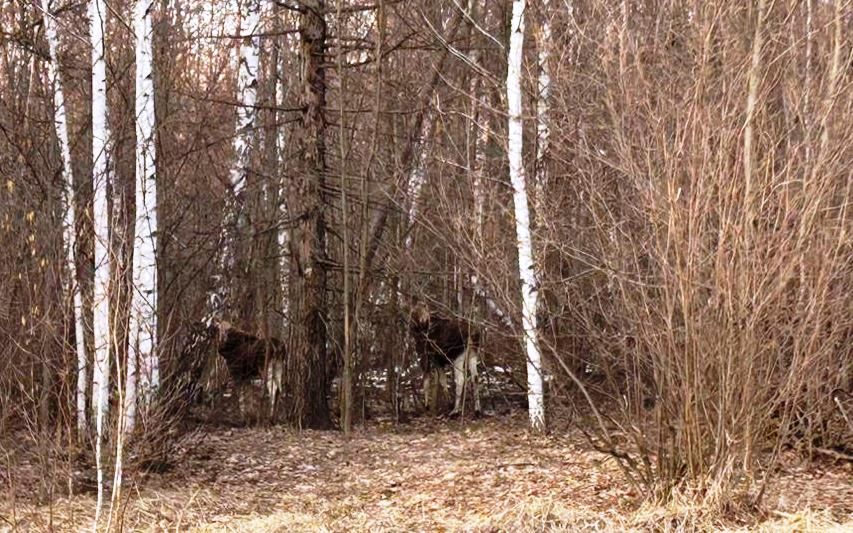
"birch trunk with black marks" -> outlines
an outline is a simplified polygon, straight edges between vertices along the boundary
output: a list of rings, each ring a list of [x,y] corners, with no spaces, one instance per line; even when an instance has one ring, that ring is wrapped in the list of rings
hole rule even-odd
[[[110,134],[107,118],[107,79],[106,75],[105,46],[107,8],[105,0],[91,0],[88,9],[91,41],[92,81],[92,137],[94,202],[92,216],[95,235],[95,265],[93,306],[94,310],[94,352],[92,401],[96,424],[96,462],[98,489],[96,508],[96,524],[103,505],[103,462],[102,451],[109,414],[111,329],[110,324],[110,291],[111,243],[109,231],[109,215],[107,197],[107,188],[110,178]]]
[[[151,372],[159,372],[155,354],[156,332],[156,195],[154,137],[155,116],[153,96],[153,58],[151,13],[154,8],[154,0],[137,0],[134,11],[135,52],[136,56],[135,101],[136,157],[135,166],[135,217],[133,242],[129,254],[131,277],[128,312],[128,333],[130,340],[123,374],[119,365],[117,374],[120,388],[122,373],[125,379],[116,440],[111,509],[116,509],[121,496],[125,443],[136,424],[140,364],[144,370],[145,398],[153,380],[159,378]],[[114,185],[114,198],[121,197]],[[118,214],[118,204],[114,202],[113,209]],[[115,317],[116,324],[125,317]],[[122,352],[116,346],[116,354]],[[122,241],[117,246],[125,246]]]
[[[74,347],[77,361],[76,406],[76,425],[78,439],[83,440],[88,433],[87,402],[88,383],[87,376],[88,359],[85,340],[85,322],[82,303],[82,295],[78,273],[76,257],[77,243],[76,199],[67,122],[67,113],[58,57],[59,44],[54,17],[50,14],[47,0],[41,0],[41,6],[50,56],[47,66],[47,75],[53,88],[54,118],[56,132],[62,163],[62,170],[64,223],[63,232],[66,258],[65,293],[71,299],[72,318],[75,343]]]
[[[406,196],[408,221],[411,227],[416,222],[420,206],[420,193],[427,179],[427,164],[430,156],[435,124],[435,113],[430,104],[424,112],[424,116],[416,145],[419,149],[410,172],[406,180],[405,192]],[[415,233],[414,228],[410,227],[405,240],[405,251],[411,251]]]
[[[529,414],[531,426],[538,431],[544,429],[544,404],[541,368],[541,355],[539,350],[536,312],[538,299],[536,279],[536,268],[530,226],[530,217],[523,156],[523,137],[521,81],[523,52],[525,0],[515,0],[513,4],[507,79],[508,130],[508,154],[510,178],[512,182],[521,293],[523,334],[527,364]]]
[[[239,33],[242,41],[238,52],[236,98],[238,103],[234,144],[234,161],[230,173],[230,188],[226,193],[224,220],[221,231],[221,248],[219,262],[219,273],[215,276],[213,291],[210,295],[210,304],[206,321],[209,325],[215,319],[222,319],[224,314],[232,313],[236,288],[235,275],[240,263],[240,252],[241,234],[246,225],[246,210],[245,192],[250,170],[251,154],[255,139],[257,108],[258,71],[260,58],[260,43],[261,5],[259,0],[247,0],[242,6]]]
[[[132,275],[133,282],[130,323],[130,347],[128,359],[125,399],[125,432],[133,431],[136,416],[136,383],[139,383],[143,399],[147,400],[159,384],[159,364],[156,351],[157,339],[157,270],[156,253],[157,209],[154,94],[152,32],[152,12],[154,8],[154,0],[137,0],[135,15],[136,51],[136,166],[135,201],[136,207]],[[137,364],[140,371],[137,380]]]

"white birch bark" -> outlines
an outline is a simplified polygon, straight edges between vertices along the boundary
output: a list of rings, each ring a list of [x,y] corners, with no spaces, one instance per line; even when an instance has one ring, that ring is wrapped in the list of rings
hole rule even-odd
[[[527,366],[529,413],[531,426],[539,431],[544,428],[544,404],[541,368],[541,356],[538,345],[536,315],[538,295],[536,291],[536,274],[530,227],[530,217],[523,162],[523,133],[521,79],[523,52],[525,0],[514,0],[511,25],[510,46],[508,58],[507,92],[508,114],[508,155],[510,176],[513,189],[514,210],[515,214],[522,306],[522,323],[524,335]]]
[[[249,170],[250,153],[254,138],[257,113],[256,105],[260,52],[260,39],[258,32],[261,20],[261,5],[259,0],[245,0],[243,6],[244,12],[241,18],[240,33],[242,40],[239,52],[237,86],[237,111],[236,134],[234,140],[235,162],[231,172],[231,181],[234,194],[239,194],[245,186]]]
[[[474,141],[474,158],[472,172],[472,184],[474,204],[475,224],[475,234],[478,245],[483,246],[485,239],[484,230],[486,186],[485,177],[486,154],[485,149],[488,142],[488,119],[483,111],[483,107],[478,95],[481,84],[479,80],[479,76],[475,76],[471,84],[471,91],[474,109],[473,113],[476,131]],[[474,61],[479,64],[479,52],[472,55]]]
[[[152,33],[152,12],[154,8],[154,0],[137,0],[135,8],[136,60],[136,93],[135,102],[136,124],[136,162],[135,195],[136,212],[133,253],[132,277],[133,281],[129,332],[131,336],[127,366],[127,379],[125,388],[124,423],[124,432],[131,432],[135,424],[137,397],[137,366],[141,371],[138,378],[143,399],[147,399],[159,383],[159,365],[156,351],[157,337],[157,289],[156,234],[157,226],[155,128]]]
[[[142,379],[143,397],[148,398],[153,386],[159,378],[159,367],[156,357],[156,231],[157,225],[156,210],[155,156],[154,135],[155,119],[153,93],[153,58],[151,12],[154,8],[154,0],[137,0],[134,9],[134,31],[136,39],[136,85],[135,89],[136,139],[135,211],[133,248],[131,253],[132,285],[130,299],[129,334],[130,340],[125,371],[125,381],[116,446],[112,499],[114,509],[121,496],[125,436],[135,428],[137,410],[139,371],[142,364]]]
[[[279,184],[278,207],[279,223],[277,233],[277,244],[280,251],[288,250],[290,231],[287,223],[288,217],[286,198],[289,179],[285,172],[286,150],[286,129],[284,124],[279,124],[276,119],[276,167],[278,171],[277,179]],[[281,252],[278,267],[279,298],[277,307],[283,318],[289,315],[288,305],[290,256]],[[285,77],[285,49],[279,49],[277,56],[279,63],[276,67],[275,94],[275,106],[284,105],[286,92]],[[279,325],[281,338],[285,338],[286,329],[286,321],[282,318]],[[287,52],[294,52],[289,45]],[[277,118],[279,113],[275,113]]]
[[[426,164],[430,154],[431,139],[435,118],[431,109],[426,109],[424,117],[416,146],[416,158],[406,183],[406,197],[409,203],[408,216],[410,226],[414,225],[418,214],[420,201],[420,192],[426,180]],[[410,229],[405,241],[405,250],[411,250],[415,231]]]
[[[92,47],[92,101],[93,177],[94,204],[92,213],[95,235],[94,321],[93,325],[95,346],[93,376],[93,406],[96,422],[96,462],[98,485],[96,512],[96,524],[103,504],[103,480],[102,447],[109,410],[110,344],[109,295],[110,273],[110,262],[109,217],[107,199],[107,185],[109,178],[109,132],[107,120],[107,86],[105,56],[105,37],[107,8],[104,0],[90,0],[88,12]]]
[[[220,276],[214,282],[214,290],[211,296],[208,323],[228,308],[229,283],[235,263],[237,237],[241,220],[241,198],[247,182],[249,172],[251,149],[254,144],[257,113],[256,105],[260,54],[260,45],[261,5],[260,0],[246,0],[242,3],[239,31],[242,41],[238,52],[236,98],[238,104],[234,145],[235,159],[230,174],[231,186],[225,208],[225,217],[222,229],[222,248],[220,260]]]
[[[71,295],[77,362],[76,416],[78,439],[87,434],[87,415],[86,410],[88,383],[87,376],[87,358],[84,333],[84,319],[82,305],[82,295],[76,269],[76,223],[74,185],[67,122],[67,116],[63,88],[59,71],[58,56],[58,38],[54,18],[50,14],[47,0],[41,0],[41,5],[51,60],[47,64],[47,73],[54,90],[54,122],[63,165],[62,169],[64,205],[64,235],[67,273],[65,278],[66,282],[66,292]]]

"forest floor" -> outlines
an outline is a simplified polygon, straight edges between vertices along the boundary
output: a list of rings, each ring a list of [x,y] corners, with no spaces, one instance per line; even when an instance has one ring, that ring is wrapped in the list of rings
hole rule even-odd
[[[666,530],[853,531],[853,469],[849,463],[804,464],[792,456],[785,459],[782,470],[765,499],[762,516],[746,515],[721,520],[687,504],[666,506],[638,505],[639,495],[626,482],[612,459],[591,449],[580,434],[569,430],[559,435],[535,436],[526,431],[524,415],[518,414],[462,422],[421,418],[400,426],[378,420],[355,430],[350,440],[337,431],[298,431],[281,428],[250,428],[206,427],[183,438],[178,466],[168,471],[127,480],[119,518],[124,529],[148,531],[535,531],[558,530],[632,531]],[[26,496],[36,468],[7,448],[0,497],[0,530],[90,530],[95,505],[92,493],[57,497],[52,505],[37,504]]]

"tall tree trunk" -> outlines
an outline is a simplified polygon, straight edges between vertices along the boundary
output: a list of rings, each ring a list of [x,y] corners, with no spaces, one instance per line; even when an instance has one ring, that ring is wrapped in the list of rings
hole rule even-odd
[[[534,164],[535,174],[533,184],[536,225],[539,229],[544,225],[543,214],[549,175],[546,160],[548,153],[550,137],[550,102],[551,80],[550,70],[551,36],[551,30],[549,6],[550,0],[540,0],[538,14],[537,58],[538,68],[536,114],[536,152]],[[570,10],[572,4],[566,2]]]
[[[752,47],[750,68],[748,72],[748,88],[745,115],[743,143],[744,211],[746,218],[744,225],[744,250],[750,250],[752,246],[755,211],[753,192],[755,188],[754,163],[754,124],[757,106],[760,105],[758,92],[762,76],[763,23],[767,13],[765,0],[759,0],[757,6],[757,16]],[[752,411],[748,411],[745,423],[746,442],[744,447],[743,466],[746,471],[752,463],[753,423]],[[754,384],[756,373],[751,358],[741,358],[746,367],[741,370],[746,378],[743,390],[745,396],[750,397],[757,389]],[[754,293],[750,276],[742,276],[743,284],[740,288],[744,299],[742,305],[745,310],[752,307],[748,300],[752,299]],[[744,255],[748,257],[748,252]]]
[[[281,389],[282,368],[279,362],[270,358],[275,347],[269,342],[272,337],[285,338],[285,320],[281,312],[285,295],[282,291],[281,251],[286,248],[278,243],[280,236],[286,233],[282,211],[284,197],[281,190],[282,154],[284,132],[279,123],[280,115],[278,108],[283,106],[283,73],[281,68],[282,42],[285,38],[279,12],[274,4],[268,3],[263,6],[262,17],[270,26],[264,30],[270,34],[261,41],[261,53],[260,76],[263,80],[263,97],[266,107],[263,116],[263,126],[259,132],[258,144],[262,151],[263,175],[258,177],[261,187],[260,200],[257,204],[257,217],[261,230],[255,231],[258,254],[254,258],[261,263],[261,268],[255,271],[252,287],[260,330],[265,340],[267,364],[275,367],[273,371],[267,370],[266,379],[269,421],[274,422],[277,418],[278,393]],[[274,231],[267,231],[267,228],[278,228]]]
[[[353,320],[354,326],[354,343],[362,353],[367,353],[372,340],[361,336],[362,326],[363,306],[367,297],[366,291],[362,290],[362,285],[367,283],[367,252],[370,235],[370,217],[369,196],[371,188],[371,177],[373,173],[379,147],[379,138],[382,127],[383,89],[383,52],[386,35],[387,19],[384,0],[378,0],[376,16],[376,40],[374,54],[374,77],[373,86],[374,94],[373,125],[371,134],[369,154],[365,161],[360,190],[361,209],[360,218],[360,230],[357,283],[355,288]],[[398,420],[399,408],[397,389],[398,380],[395,359],[390,350],[386,350],[386,389],[396,420]]]
[[[417,143],[419,151],[406,181],[406,195],[405,199],[408,205],[408,222],[411,226],[415,224],[420,206],[420,192],[426,182],[427,174],[427,164],[431,153],[432,139],[434,134],[435,114],[430,103],[425,111]],[[412,227],[408,233],[405,240],[405,250],[410,252],[414,238],[414,232]]]
[[[343,320],[344,324],[343,337],[343,368],[341,380],[341,414],[342,428],[346,436],[350,435],[352,428],[352,400],[353,396],[352,381],[352,352],[350,320],[351,313],[350,304],[349,236],[349,221],[347,187],[345,162],[347,153],[346,142],[346,115],[345,110],[346,80],[343,64],[344,59],[343,40],[339,37],[337,44],[336,57],[337,75],[340,83],[339,100],[340,113],[339,118],[340,183],[341,191],[340,201],[342,242],[341,250],[343,267],[342,275],[343,283]],[[336,21],[339,33],[343,31],[342,0],[336,0]]]
[[[276,171],[273,175],[278,186],[276,219],[278,223],[278,228],[276,238],[277,250],[276,254],[279,258],[277,268],[278,297],[276,303],[276,308],[283,318],[279,322],[279,332],[280,338],[285,339],[286,316],[288,316],[289,257],[283,251],[288,249],[290,241],[290,232],[287,224],[288,216],[288,205],[286,201],[287,183],[288,178],[285,171],[287,132],[285,124],[279,124],[276,119],[275,139],[276,145],[275,156],[275,163]],[[275,105],[279,106],[284,104],[286,94],[285,53],[284,47],[277,41],[276,45],[278,49],[275,85]]]
[[[89,16],[92,51],[92,98],[93,180],[94,202],[92,215],[95,235],[94,318],[93,326],[95,347],[93,371],[93,405],[96,421],[96,463],[98,483],[98,491],[96,509],[96,523],[103,504],[103,478],[102,449],[109,412],[110,347],[111,343],[110,314],[110,267],[111,263],[107,187],[110,179],[109,142],[110,134],[107,119],[107,85],[105,56],[106,52],[105,42],[107,10],[105,0],[91,0],[89,4]]]
[[[237,89],[236,87],[238,105],[234,143],[235,160],[230,173],[231,183],[231,190],[226,193],[225,214],[222,230],[222,247],[219,267],[221,271],[215,280],[207,321],[210,322],[218,314],[232,312],[235,304],[234,299],[236,292],[235,276],[236,270],[241,263],[239,256],[240,233],[245,227],[245,190],[250,170],[251,152],[255,138],[257,111],[256,105],[260,54],[260,38],[259,34],[261,5],[259,0],[248,0],[242,5],[245,10],[241,17],[240,26],[241,43],[238,58]]]
[[[264,102],[267,108],[263,113],[262,142],[263,176],[260,177],[261,189],[261,200],[258,204],[258,212],[262,227],[279,227],[279,206],[282,200],[280,193],[278,175],[281,158],[279,154],[279,114],[276,108],[282,104],[279,98],[279,62],[281,34],[281,25],[272,5],[267,5],[264,10],[264,19],[271,17],[269,31],[274,35],[263,40],[261,46],[262,57],[260,70],[264,85]],[[262,232],[258,244],[263,261],[263,273],[254,287],[254,292],[260,319],[265,332],[265,338],[272,334],[282,339],[280,315],[274,312],[280,310],[281,294],[279,290],[279,266],[277,242],[279,230],[273,231]]]
[[[155,0],[136,0],[134,15],[134,31],[136,35],[135,122],[136,135],[135,204],[135,217],[133,243],[130,251],[131,277],[128,330],[130,345],[127,354],[125,385],[122,411],[117,438],[112,503],[114,509],[121,495],[124,437],[133,431],[136,423],[138,384],[141,380],[143,399],[148,400],[159,383],[159,362],[156,350],[157,338],[157,272],[156,249],[157,213],[155,130],[155,104],[154,100],[152,15]]]
[[[329,427],[330,415],[327,399],[332,368],[327,353],[327,277],[325,203],[323,192],[326,188],[326,169],[325,121],[323,113],[326,103],[326,73],[324,68],[327,29],[323,14],[325,10],[325,0],[305,0],[300,18],[303,93],[302,97],[303,111],[300,138],[300,148],[303,160],[303,173],[296,178],[291,198],[294,202],[291,212],[299,221],[294,229],[291,245],[295,267],[290,284],[293,352],[297,367],[294,376],[298,383],[294,393],[300,396],[292,412],[298,423],[310,427]]]
[[[474,205],[475,227],[475,241],[478,247],[484,247],[485,243],[484,227],[485,217],[486,179],[485,171],[486,159],[486,148],[488,141],[489,123],[484,104],[480,102],[480,91],[482,84],[479,76],[473,76],[470,86],[473,110],[474,142],[473,153],[474,151],[473,163],[470,170]],[[472,54],[472,61],[479,65],[480,61],[479,50]],[[486,98],[486,90],[481,97]]]
[[[152,12],[154,8],[154,0],[137,0],[135,15],[136,53],[136,176],[135,197],[136,211],[133,253],[133,282],[130,324],[131,345],[128,357],[125,402],[125,431],[130,432],[135,425],[137,364],[141,366],[140,383],[144,398],[148,398],[159,383],[159,364],[156,350],[157,340],[157,272],[156,251],[157,211],[155,129],[152,30]]]
[[[64,234],[66,258],[65,293],[71,297],[77,369],[76,404],[76,423],[78,438],[82,441],[87,434],[87,415],[86,411],[88,386],[87,375],[87,358],[85,338],[85,324],[83,312],[81,287],[79,282],[76,258],[77,237],[75,209],[76,203],[67,121],[67,115],[58,59],[58,40],[54,18],[49,12],[47,0],[41,0],[41,5],[50,55],[50,59],[47,63],[47,72],[54,91],[54,118],[57,138],[63,165],[62,170],[64,198]]]
[[[237,80],[237,100],[239,104],[237,112],[236,134],[234,140],[235,161],[231,171],[231,182],[235,195],[239,194],[245,187],[248,177],[251,151],[255,136],[255,125],[257,117],[256,107],[260,56],[260,38],[259,34],[261,9],[260,0],[247,0],[243,5],[245,10],[241,17],[240,34],[242,41],[239,53]]]
[[[508,153],[510,177],[513,188],[514,211],[515,215],[522,308],[522,322],[527,365],[529,413],[531,426],[537,430],[544,429],[544,404],[541,368],[541,356],[538,345],[536,315],[537,303],[536,272],[530,228],[530,217],[523,161],[523,135],[521,79],[523,52],[525,0],[514,0],[511,25],[510,44],[508,59],[507,90],[508,116]]]

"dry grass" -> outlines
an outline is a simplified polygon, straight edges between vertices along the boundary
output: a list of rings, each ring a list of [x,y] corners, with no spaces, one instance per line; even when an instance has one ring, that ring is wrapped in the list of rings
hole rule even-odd
[[[439,423],[424,419],[396,428],[380,421],[357,431],[349,442],[339,432],[295,431],[280,428],[210,429],[183,442],[184,453],[180,465],[168,473],[130,480],[121,521],[127,531],[552,531],[687,531],[716,529],[770,531],[839,531],[853,527],[853,474],[848,464],[826,469],[796,466],[793,456],[766,501],[769,508],[763,517],[737,513],[725,520],[692,506],[689,500],[676,498],[665,507],[639,503],[642,498],[628,487],[610,458],[590,450],[578,435],[536,436],[528,434],[523,417],[516,416],[465,423]],[[23,531],[91,529],[94,504],[91,494],[58,499],[52,507],[25,501],[26,486],[16,486],[17,505],[12,510],[10,492],[0,493],[0,511],[6,528],[10,522]]]

